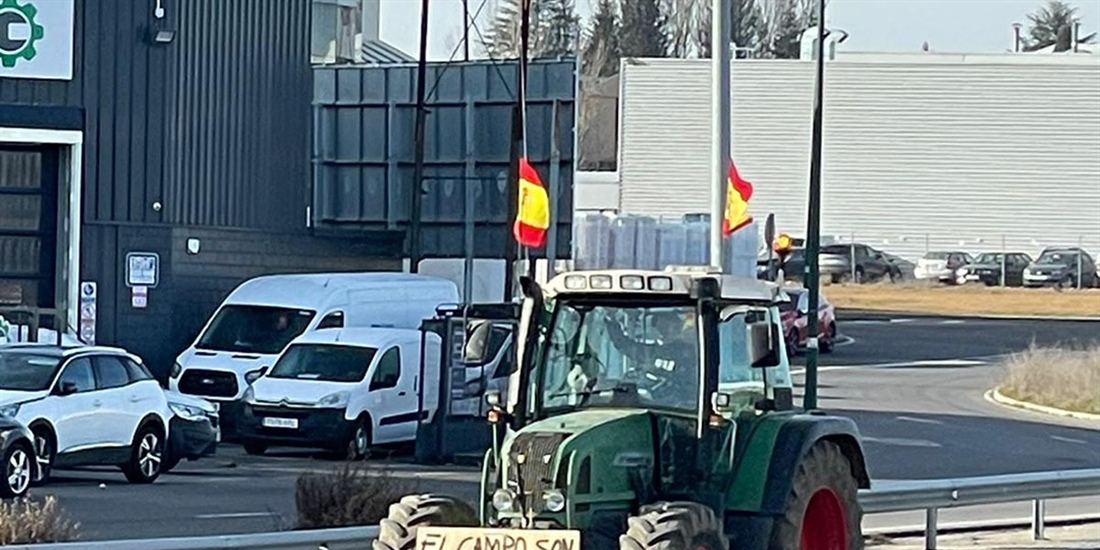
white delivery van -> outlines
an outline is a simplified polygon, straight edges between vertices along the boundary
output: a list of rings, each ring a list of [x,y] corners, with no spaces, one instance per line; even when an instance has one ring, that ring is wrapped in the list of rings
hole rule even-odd
[[[223,302],[192,345],[179,356],[170,374],[169,385],[172,390],[220,402],[239,401],[248,385],[248,379],[253,378],[265,367],[270,368],[277,357],[290,342],[304,333],[327,328],[360,327],[383,327],[417,329],[423,320],[434,316],[437,306],[459,303],[457,284],[444,279],[414,274],[384,272],[378,273],[305,274],[266,276],[252,279],[241,284]]]
[[[264,372],[245,392],[243,409],[238,424],[238,432],[248,454],[261,454],[270,446],[282,445],[324,448],[337,451],[351,459],[363,459],[371,446],[415,442],[419,421],[430,421],[438,406],[437,386],[439,377],[441,341],[439,335],[407,329],[368,328],[322,329],[304,334],[289,345],[270,369]],[[424,366],[424,400],[419,399],[422,345]]]

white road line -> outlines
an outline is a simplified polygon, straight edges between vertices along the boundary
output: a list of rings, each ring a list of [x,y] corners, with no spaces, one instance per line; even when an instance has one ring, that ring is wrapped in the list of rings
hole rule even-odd
[[[271,517],[279,515],[272,512],[245,512],[243,513],[204,514],[195,516],[196,519],[235,519],[250,518]]]
[[[878,438],[865,436],[861,439],[866,442],[877,443],[887,445],[909,447],[936,448],[943,447],[938,443],[926,440],[916,439],[894,438]]]
[[[868,369],[881,368],[900,368],[913,367],[936,366],[952,367],[975,366],[988,364],[989,361],[968,359],[948,359],[944,360],[925,360],[905,362],[850,365],[838,365],[819,367],[818,372],[837,370]],[[804,374],[805,368],[798,368],[791,371],[792,375]]]
[[[918,423],[939,425],[943,425],[943,422],[931,419],[918,418],[914,417],[904,416],[895,416],[896,420],[903,421]]]
[[[966,320],[950,319],[948,320],[944,320],[939,324],[948,325],[957,325],[966,323]]]
[[[1070,443],[1086,445],[1089,443],[1082,440],[1071,438],[1053,435],[1049,437],[1054,440]]]

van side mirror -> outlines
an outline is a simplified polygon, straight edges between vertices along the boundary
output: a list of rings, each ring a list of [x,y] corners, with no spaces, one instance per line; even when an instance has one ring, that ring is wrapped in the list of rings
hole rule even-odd
[[[778,326],[770,321],[769,316],[765,316],[764,320],[750,324],[750,355],[752,368],[769,368],[781,365],[780,347],[782,340],[781,334]]]
[[[251,384],[257,380],[265,375],[268,371],[270,367],[264,366],[259,369],[251,371],[245,374],[245,379],[246,383]]]
[[[66,396],[74,394],[78,392],[78,386],[73,382],[62,382],[56,389],[54,393],[58,396]]]

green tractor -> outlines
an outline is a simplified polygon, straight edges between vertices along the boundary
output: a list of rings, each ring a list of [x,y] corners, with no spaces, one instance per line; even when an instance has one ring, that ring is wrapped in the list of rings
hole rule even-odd
[[[777,284],[698,270],[670,269],[666,271],[605,271],[573,272],[557,276],[544,287],[527,278],[523,282],[524,300],[517,342],[518,367],[511,376],[507,398],[488,393],[494,438],[483,462],[481,497],[474,507],[452,497],[431,494],[409,496],[392,505],[373,546],[374,550],[715,550],[740,549],[849,550],[863,547],[858,489],[870,486],[857,426],[850,419],[794,410],[791,378],[778,307],[788,297]]]

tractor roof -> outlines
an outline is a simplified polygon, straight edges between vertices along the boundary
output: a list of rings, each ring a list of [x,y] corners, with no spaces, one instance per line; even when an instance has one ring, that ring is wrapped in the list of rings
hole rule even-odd
[[[546,290],[550,295],[568,295],[615,294],[641,296],[691,296],[697,281],[704,278],[715,279],[719,285],[721,299],[735,301],[769,303],[788,301],[787,297],[778,284],[760,280],[723,274],[715,270],[691,267],[671,267],[663,271],[653,270],[604,270],[576,271],[558,275],[547,283]]]

